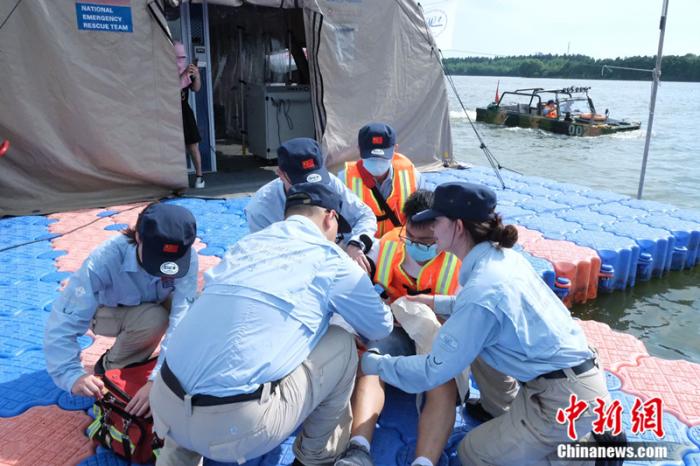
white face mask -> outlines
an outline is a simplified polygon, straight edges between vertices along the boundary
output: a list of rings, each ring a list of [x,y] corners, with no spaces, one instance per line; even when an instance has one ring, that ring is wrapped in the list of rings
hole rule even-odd
[[[391,160],[377,157],[370,157],[372,158],[363,159],[363,165],[366,170],[371,174],[376,177],[384,175],[389,169],[391,165]]]

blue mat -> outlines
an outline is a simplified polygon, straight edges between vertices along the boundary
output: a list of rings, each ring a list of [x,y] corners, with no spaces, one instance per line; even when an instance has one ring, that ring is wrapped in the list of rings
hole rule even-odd
[[[670,267],[674,260],[677,268],[694,267],[700,258],[700,212],[680,210],[662,203],[635,200],[625,196],[539,178],[502,173],[509,189],[500,191],[498,180],[489,169],[478,167],[470,170],[454,170],[425,174],[426,181],[433,186],[446,181],[464,180],[483,183],[499,190],[499,204],[508,220],[538,229],[548,237],[562,238],[597,250],[605,262],[615,266],[614,288],[621,289],[635,284],[641,250],[653,255],[655,275]],[[56,271],[53,260],[65,252],[53,250],[48,239],[54,236],[47,229],[51,221],[44,217],[31,216],[0,220],[0,232],[8,246],[19,246],[0,253],[0,417],[15,416],[34,406],[57,404],[64,409],[75,410],[88,409],[93,399],[73,396],[58,389],[47,375],[42,347],[43,330],[50,304],[58,294],[58,284],[67,274]],[[411,463],[416,434],[417,414],[414,397],[390,388],[386,408],[379,419],[372,450],[377,465],[402,465]],[[251,198],[244,197],[224,200],[180,199],[167,201],[186,207],[192,211],[198,221],[198,235],[208,246],[199,253],[221,257],[227,248],[248,232],[243,210]],[[667,430],[667,440],[681,443],[682,461],[677,463],[638,463],[647,465],[676,464],[700,465],[700,427],[689,428],[667,413],[664,418]],[[441,466],[458,464],[455,451],[458,443],[478,423],[458,410],[455,428],[440,462]],[[293,436],[266,456],[247,462],[250,466],[291,464]],[[80,464],[93,466],[126,464],[107,451],[98,448],[97,454]],[[616,376],[608,373],[608,384],[614,398],[622,401],[627,413],[631,407],[632,397],[620,391],[621,383]],[[554,274],[550,263],[523,253],[552,287]],[[92,342],[89,338],[81,338],[81,346],[86,347]],[[96,216],[111,216],[115,211],[104,210]],[[124,225],[113,225],[110,230],[120,230]],[[478,396],[478,387],[473,387],[472,396]],[[22,245],[26,242],[44,238],[40,242]]]

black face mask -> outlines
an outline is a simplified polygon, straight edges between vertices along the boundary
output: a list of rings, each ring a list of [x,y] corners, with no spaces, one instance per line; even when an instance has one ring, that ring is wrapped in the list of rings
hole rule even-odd
[[[344,234],[342,233],[337,233],[335,241],[336,244],[340,244],[344,239]]]

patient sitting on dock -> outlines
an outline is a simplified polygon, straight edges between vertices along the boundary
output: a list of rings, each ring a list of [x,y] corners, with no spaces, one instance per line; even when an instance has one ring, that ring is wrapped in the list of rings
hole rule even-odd
[[[410,220],[413,215],[430,207],[432,200],[432,191],[418,190],[409,196],[403,207],[403,213],[407,219],[406,225],[390,231],[374,244],[368,255],[373,264],[373,281],[384,290],[382,297],[391,304],[396,318],[392,333],[383,339],[367,342],[367,351],[394,356],[407,356],[428,351],[440,326],[432,310],[418,302],[410,302],[412,296],[421,294],[421,300],[436,295],[454,295],[459,287],[458,278],[461,261],[455,256],[446,252],[438,252],[432,230],[432,221],[418,222]],[[468,369],[458,377],[426,392],[418,423],[418,435],[413,465],[432,466],[438,463],[455,421],[455,406],[468,396]],[[366,375],[358,368],[355,390],[352,397],[353,420],[350,444],[343,456],[336,462],[335,466],[373,466],[370,445],[376,424],[385,402],[384,383],[375,375]],[[490,393],[500,393],[500,399],[491,399],[487,404],[494,415],[502,414],[517,392],[517,382],[495,371],[478,359],[472,366],[480,385],[491,387]]]

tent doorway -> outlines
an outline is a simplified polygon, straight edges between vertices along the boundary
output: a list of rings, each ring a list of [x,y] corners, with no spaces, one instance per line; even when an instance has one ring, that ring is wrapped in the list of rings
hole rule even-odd
[[[230,164],[230,157],[254,155],[268,161],[276,160],[276,150],[283,141],[295,137],[315,137],[309,82],[309,66],[306,51],[303,10],[299,8],[283,9],[246,4],[239,7],[208,5],[209,36],[211,40],[211,63],[214,125],[219,162],[226,167]]]
[[[217,168],[214,127],[214,123],[211,109],[213,108],[212,90],[208,11],[209,7],[206,3],[198,4],[183,2],[180,6],[179,14],[172,14],[172,8],[169,9],[170,17],[168,24],[173,40],[182,42],[185,46],[190,64],[196,62],[201,78],[201,87],[199,92],[189,92],[189,103],[195,114],[200,135],[202,139],[199,144],[199,148],[202,158],[202,168],[204,172],[215,172]],[[189,173],[195,173],[192,164],[187,156],[187,164]]]

